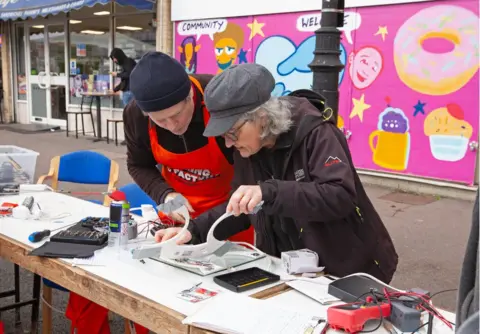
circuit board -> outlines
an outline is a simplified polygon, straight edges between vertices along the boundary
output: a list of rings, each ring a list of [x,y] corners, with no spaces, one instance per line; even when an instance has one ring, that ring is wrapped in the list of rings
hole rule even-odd
[[[87,217],[79,222],[75,225],[65,230],[63,230],[50,237],[50,240],[54,242],[72,243],[76,244],[97,245],[102,245],[106,243],[108,239],[108,232],[105,230],[96,230],[94,224],[89,225],[88,221],[96,217]],[[87,226],[87,227],[83,225],[87,222]],[[107,223],[108,225],[108,219],[106,219]]]

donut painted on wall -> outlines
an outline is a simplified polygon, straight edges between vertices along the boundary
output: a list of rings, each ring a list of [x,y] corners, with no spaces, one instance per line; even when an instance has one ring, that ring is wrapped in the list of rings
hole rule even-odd
[[[398,76],[409,88],[421,93],[436,96],[450,94],[460,89],[469,82],[479,69],[478,16],[470,10],[458,6],[446,5],[438,5],[421,10],[408,19],[399,29],[394,41],[394,61]]]

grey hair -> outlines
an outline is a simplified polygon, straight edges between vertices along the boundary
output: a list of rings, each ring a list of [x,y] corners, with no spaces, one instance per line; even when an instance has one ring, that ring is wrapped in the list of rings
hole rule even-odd
[[[291,104],[284,98],[271,97],[268,101],[253,110],[246,113],[242,118],[243,121],[251,121],[255,122],[259,119],[263,119],[265,121],[260,136],[262,140],[273,138],[275,138],[281,134],[286,132],[292,127],[293,121],[292,122]]]

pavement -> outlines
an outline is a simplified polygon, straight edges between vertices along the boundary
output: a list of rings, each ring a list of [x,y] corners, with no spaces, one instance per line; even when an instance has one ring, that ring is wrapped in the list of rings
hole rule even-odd
[[[418,287],[434,292],[457,288],[472,216],[473,202],[430,196],[426,196],[396,192],[395,190],[365,185],[368,194],[394,240],[400,261],[392,285],[402,289]],[[132,182],[126,168],[126,147],[103,142],[93,143],[90,139],[66,137],[64,132],[56,132],[29,134],[21,134],[0,129],[0,144],[5,145],[15,145],[33,150],[40,153],[37,161],[35,181],[40,175],[48,173],[50,159],[55,156],[78,150],[92,150],[103,154],[119,163],[120,168],[119,186]],[[54,290],[53,306],[60,312],[53,312],[54,334],[69,333],[69,322],[63,315],[69,294]],[[0,292],[13,288],[13,264],[0,259]],[[446,292],[435,296],[434,301],[435,305],[450,311],[455,311],[456,292]],[[33,274],[21,269],[21,293],[22,299],[30,298],[32,291]],[[6,333],[23,333],[22,329],[14,326],[14,311],[8,311],[1,314],[1,319],[6,327]],[[123,319],[117,315],[113,315],[110,321],[111,333],[123,333]],[[64,183],[60,186],[65,190],[100,190],[99,186],[80,186]],[[22,327],[28,329],[31,307],[24,307],[21,311]],[[0,299],[0,307],[12,302],[12,298]]]

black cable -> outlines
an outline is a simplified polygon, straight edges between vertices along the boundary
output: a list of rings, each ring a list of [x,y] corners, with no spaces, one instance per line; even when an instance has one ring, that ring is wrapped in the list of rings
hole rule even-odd
[[[411,334],[415,334],[416,333],[422,328],[427,325],[429,324],[427,323],[429,322],[425,323],[418,327],[418,328],[411,332]]]
[[[361,331],[357,333],[370,333],[375,332],[382,326],[384,318],[382,309],[380,305],[380,303],[375,294],[375,291],[371,290],[370,293],[372,295],[379,310],[380,317],[379,322],[375,328],[371,330],[365,331]]]
[[[459,290],[457,289],[449,289],[445,290],[439,291],[433,294],[428,298],[431,299],[435,296],[443,293],[449,292],[453,292]]]

